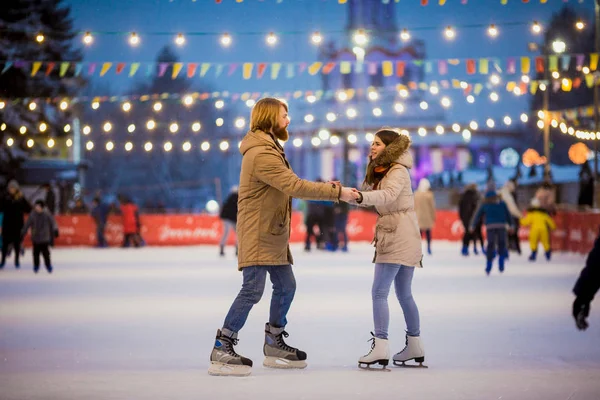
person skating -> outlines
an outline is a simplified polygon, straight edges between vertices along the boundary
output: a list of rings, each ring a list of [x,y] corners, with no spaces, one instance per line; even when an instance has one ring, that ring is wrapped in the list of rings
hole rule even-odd
[[[550,232],[556,229],[556,224],[550,215],[549,215],[547,210],[540,208],[540,201],[536,198],[531,199],[531,206],[527,211],[527,215],[520,220],[521,225],[530,227],[529,236],[529,241],[531,250],[530,261],[536,261],[538,246],[540,242],[541,242],[545,252],[545,256],[548,261],[551,259],[551,249]]]
[[[253,361],[240,355],[233,348],[238,342],[238,333],[244,325],[251,309],[261,299],[268,273],[273,284],[269,321],[265,324],[264,366],[276,368],[305,368],[307,357],[305,352],[288,345],[284,339],[288,337],[286,330],[287,315],[295,294],[296,284],[292,268],[293,260],[289,247],[292,197],[306,199],[336,201],[350,201],[354,195],[352,189],[342,187],[335,183],[319,183],[302,180],[293,173],[284,151],[278,140],[286,141],[289,137],[287,129],[289,121],[287,104],[275,98],[263,98],[254,105],[251,114],[250,130],[243,139],[240,148],[242,156],[239,191],[237,228],[239,249],[238,268],[243,273],[243,284],[224,321],[222,328],[217,330],[216,337],[210,357],[209,374],[243,376],[250,375]]]
[[[465,257],[469,255],[469,246],[472,241],[474,254],[478,254],[477,246],[479,240],[481,243],[482,252],[485,252],[485,248],[483,244],[483,239],[481,236],[481,223],[476,226],[473,233],[470,232],[469,226],[481,200],[480,194],[477,189],[477,185],[473,183],[466,186],[464,191],[459,200],[459,216],[464,228],[462,253]]]
[[[587,321],[590,310],[590,304],[600,288],[600,232],[595,241],[592,249],[588,255],[584,269],[582,270],[573,290],[576,297],[573,303],[572,310],[572,314],[575,320],[578,330],[586,330],[589,325]]]
[[[393,282],[397,297],[403,311],[406,325],[405,348],[393,356],[393,363],[399,366],[412,359],[421,364],[425,359],[424,347],[420,337],[420,324],[419,311],[412,295],[412,281],[415,267],[422,267],[422,251],[419,226],[414,208],[414,201],[409,170],[413,165],[413,158],[408,150],[411,143],[410,137],[390,128],[383,128],[376,133],[371,148],[370,160],[368,164],[363,189],[358,195],[356,202],[362,206],[375,206],[378,216],[375,232],[374,278],[372,288],[374,330],[371,349],[367,354],[358,359],[359,367],[368,368],[376,364],[384,366],[388,365],[390,355],[388,337],[389,318],[388,295]]]
[[[33,211],[29,216],[21,232],[21,239],[25,236],[28,230],[31,229],[31,239],[33,246],[33,272],[38,273],[40,265],[40,255],[43,256],[45,266],[49,274],[52,273],[53,269],[50,258],[50,252],[49,248],[54,244],[54,238],[58,238],[59,234],[58,227],[55,220],[50,211],[45,208],[45,204],[43,200],[36,200]]]
[[[508,233],[508,250],[515,250],[520,256],[521,252],[520,241],[518,234],[520,224],[520,220],[523,216],[516,202],[516,182],[509,179],[501,189],[499,193],[500,197],[505,203],[511,215],[513,222],[514,230]]]
[[[233,230],[234,234],[236,233],[236,229],[238,205],[238,186],[233,186],[221,210],[220,217],[223,224],[223,233],[220,242],[220,255],[221,257],[225,256],[225,248],[227,240],[228,239],[230,230]],[[237,254],[237,235],[236,237],[236,256]]]
[[[20,264],[19,259],[22,254],[21,249],[21,231],[24,225],[24,215],[32,211],[30,203],[26,200],[21,191],[19,185],[16,180],[10,180],[7,186],[8,194],[0,202],[0,209],[3,213],[2,228],[2,257],[0,263],[0,269],[4,268],[7,254],[10,248],[14,249],[15,257],[14,262],[15,268],[19,268]]]
[[[419,183],[416,193],[414,195],[415,210],[417,217],[421,234],[425,236],[427,244],[427,252],[431,255],[432,230],[435,224],[436,212],[435,200],[429,180],[422,178]]]
[[[507,242],[507,226],[513,230],[513,221],[509,211],[505,203],[501,201],[495,190],[491,189],[486,192],[483,203],[479,207],[470,225],[471,232],[473,232],[476,226],[482,218],[486,227],[488,245],[486,251],[487,262],[485,272],[489,275],[491,271],[494,259],[498,254],[499,266],[499,271],[503,272],[505,268],[505,262],[508,257]]]

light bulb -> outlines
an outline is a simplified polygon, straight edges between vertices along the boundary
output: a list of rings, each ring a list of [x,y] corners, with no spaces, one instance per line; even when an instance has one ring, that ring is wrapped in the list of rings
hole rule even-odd
[[[82,131],[84,135],[89,135],[91,132],[91,127],[89,126],[84,126],[83,130]]]
[[[466,101],[467,99],[467,102],[472,104],[473,103],[475,102],[475,97],[472,95],[468,95]]]
[[[439,92],[439,88],[436,86],[431,86],[430,89],[430,93],[434,95],[437,95]]]
[[[405,28],[401,31],[400,36],[401,40],[406,41],[410,40],[410,34],[406,28]]]
[[[129,40],[130,45],[135,46],[136,46],[140,43],[140,39],[138,35],[134,32],[132,33],[131,34]]]
[[[91,106],[93,110],[97,110],[99,108],[100,104],[98,101],[93,101],[95,102],[92,102]]]
[[[205,142],[202,142],[201,146],[201,150],[206,152],[207,151],[210,149],[210,143],[207,141],[203,141]]]
[[[105,146],[106,150],[108,151],[112,151],[114,148],[114,143],[112,141],[108,141]]]
[[[449,98],[447,97],[443,97],[441,100],[441,105],[446,108],[450,107],[451,106],[451,102]]]
[[[148,152],[152,150],[153,146],[151,142],[146,142],[144,146],[145,151]]]
[[[179,127],[177,123],[174,123],[170,124],[170,125],[169,129],[171,133],[176,133],[178,131]]]
[[[336,119],[337,118],[335,113],[331,112],[330,112],[326,114],[326,119],[330,122],[334,122]]]
[[[151,120],[148,120],[146,126],[148,130],[151,130],[155,129],[156,125],[155,121]]]
[[[506,126],[511,125],[512,121],[512,120],[509,116],[505,116],[503,120]]]
[[[67,142],[65,142],[67,147],[71,147],[73,144],[73,140],[70,138],[65,141]]]
[[[491,94],[490,92],[490,98],[493,102],[497,102],[499,100],[499,96],[496,92],[492,92]]]
[[[317,137],[313,137],[311,140],[311,144],[315,147],[317,147],[321,144],[321,140]]]
[[[31,102],[29,105],[29,107],[30,111],[34,111],[37,107],[37,104],[35,102]]]
[[[424,127],[420,127],[418,130],[418,132],[419,136],[423,137],[427,135],[427,131]]]
[[[222,141],[219,145],[219,147],[221,151],[225,151],[229,149],[229,143],[226,141]]]
[[[26,145],[27,143],[27,147],[32,148],[34,145],[35,144],[33,139],[28,139]],[[93,143],[92,146],[93,148]]]
[[[375,101],[379,98],[379,94],[375,91],[370,91],[369,90],[368,95],[369,100],[374,101]]]
[[[134,132],[136,128],[134,124],[130,124],[128,127],[128,131],[129,133],[133,133]]]
[[[245,119],[241,117],[235,120],[235,124],[236,128],[241,129],[243,129],[245,125]]]
[[[227,33],[226,33],[221,36],[220,41],[221,45],[225,47],[229,47],[231,45],[232,41],[232,40],[231,36]]]
[[[267,35],[266,40],[267,44],[271,46],[275,45],[276,44],[278,40],[276,35],[272,32],[271,32]]]
[[[540,22],[534,21],[531,27],[531,30],[533,34],[539,34],[542,30],[542,26],[538,23]]]
[[[528,115],[526,113],[522,113],[520,116],[520,120],[524,123],[528,122]]]
[[[317,45],[321,44],[323,38],[322,38],[321,34],[317,31],[312,34],[311,39],[312,43]]]
[[[357,142],[357,138],[355,134],[352,134],[348,135],[347,139],[349,143],[353,144]]]
[[[94,143],[92,141],[88,141],[86,144],[86,148],[89,152],[90,151],[94,148]]]
[[[164,143],[163,147],[166,152],[170,152],[172,150],[173,146],[171,142],[168,141]]]
[[[404,112],[405,109],[403,104],[401,103],[395,103],[394,106],[394,108],[397,113],[401,113]]]
[[[65,133],[66,133],[70,132],[71,128],[70,124],[66,124],[63,129]]]
[[[437,125],[435,129],[436,133],[439,135],[445,134],[444,133],[445,131],[443,126],[441,125]]]
[[[122,104],[122,107],[123,111],[128,112],[131,110],[131,104],[128,102],[126,102]]]
[[[340,91],[337,93],[337,97],[339,101],[346,101],[348,99],[348,95],[344,91]]]
[[[133,148],[133,144],[131,142],[127,142],[124,147],[127,152],[131,151]]]
[[[488,29],[488,35],[493,38],[497,37],[498,33],[498,31],[497,27],[493,24],[491,24]]]
[[[36,40],[39,44],[40,43],[44,42],[45,38],[45,37],[42,33],[38,33],[36,36]]]
[[[24,135],[27,131],[27,128],[25,126],[21,126],[19,130],[20,134]]]
[[[365,45],[368,41],[367,35],[363,29],[358,29],[360,30],[357,30],[353,37],[354,42],[358,45],[360,46]]]
[[[445,37],[450,40],[454,39],[456,35],[456,33],[454,29],[450,26],[447,26],[444,32]]]
[[[308,95],[306,98],[307,101],[312,104],[313,103],[317,100],[316,97],[317,96],[312,95]]]
[[[183,34],[180,33],[176,36],[175,40],[175,44],[178,46],[183,46],[185,43],[185,38]]]
[[[192,128],[193,132],[197,132],[200,131],[201,127],[201,126],[200,122],[195,122],[192,124]]]
[[[372,111],[373,115],[377,117],[379,117],[382,115],[382,111],[381,108],[374,108]]]
[[[41,132],[45,132],[47,129],[47,124],[43,122],[41,122],[39,126],[39,131]]]
[[[187,141],[183,143],[182,146],[183,151],[187,152],[187,151],[191,150],[192,145],[191,144],[189,141]]]
[[[222,109],[223,108],[225,104],[223,100],[217,100],[215,103],[215,107],[218,109]]]
[[[224,119],[222,118],[217,118],[215,122],[217,124],[215,125],[219,127],[223,126],[224,122]]]
[[[48,148],[53,148],[55,144],[55,140],[51,138],[47,141],[47,144]]]
[[[428,108],[428,103],[425,101],[421,101],[420,104],[420,108],[423,110],[427,110]]]
[[[82,40],[84,44],[89,46],[90,45],[93,43],[93,37],[90,32],[86,32],[84,35]]]
[[[357,116],[357,112],[356,109],[352,108],[348,108],[346,111],[346,114],[348,118],[352,119],[356,117]]]
[[[106,122],[103,126],[103,130],[106,132],[110,132],[112,128],[112,124],[110,122]]]
[[[153,110],[156,112],[160,112],[162,109],[162,104],[159,102],[155,102],[153,106]]]
[[[59,108],[63,111],[65,111],[68,107],[68,102],[66,101],[62,101],[59,106]]]
[[[303,142],[302,139],[298,138],[295,138],[292,143],[293,143],[294,147],[301,147]]]
[[[304,118],[305,122],[310,123],[314,121],[314,116],[311,114],[307,114]]]
[[[581,30],[583,30],[585,28],[585,24],[581,19],[577,21],[575,25],[576,29]]]
[[[183,101],[184,105],[189,107],[190,106],[193,104],[194,100],[192,96],[190,95],[186,95],[183,99]]]
[[[452,126],[452,130],[457,133],[460,131],[460,125],[458,123],[454,123]]]

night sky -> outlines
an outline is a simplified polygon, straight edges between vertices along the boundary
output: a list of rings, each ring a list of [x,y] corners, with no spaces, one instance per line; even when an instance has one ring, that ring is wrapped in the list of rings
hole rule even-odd
[[[182,62],[310,62],[317,60],[317,50],[309,41],[310,32],[318,30],[329,38],[342,39],[347,17],[346,13],[348,5],[340,5],[337,0],[272,0],[246,0],[239,4],[232,0],[223,0],[222,4],[216,4],[213,0],[69,0],[77,30],[103,32],[121,32],[121,34],[97,35],[92,46],[84,49],[85,61],[153,62],[161,46],[173,43],[175,32],[187,33],[186,44],[177,50]],[[542,41],[542,36],[532,36],[528,26],[503,27],[502,23],[539,21],[544,24],[567,3],[585,15],[593,16],[593,0],[549,0],[547,4],[541,4],[536,0],[524,5],[520,0],[510,0],[506,6],[501,5],[499,0],[469,0],[468,5],[461,5],[459,0],[448,0],[445,6],[439,6],[435,0],[423,8],[417,0],[402,0],[396,6],[398,28],[408,28],[414,36],[425,40],[428,59],[495,57],[538,55],[528,52],[527,43],[531,41]],[[268,78],[244,80],[224,75],[218,78],[194,78],[194,89],[201,90],[208,85],[212,90],[257,91],[320,90],[320,80],[305,73],[292,79],[280,78],[274,81]],[[466,103],[462,94],[455,90],[446,90],[454,105],[448,112],[448,120],[466,121],[474,115],[499,118],[507,114],[515,117],[528,109],[527,95],[517,99],[503,88],[498,91],[502,100],[493,104],[484,96],[473,105]],[[103,78],[96,78],[94,83],[108,84],[115,95],[125,90],[136,80],[112,74]],[[486,36],[483,28],[466,28],[464,25],[496,23],[501,31],[499,37],[493,40]],[[218,35],[192,35],[192,33],[216,33],[229,32],[233,38],[233,44],[227,49],[218,44]],[[457,37],[452,43],[442,37],[443,28],[449,25],[457,26]],[[127,32],[138,31],[142,43],[135,49],[127,43]],[[280,34],[278,44],[272,48],[265,44],[264,37],[270,30]],[[475,79],[486,82],[486,76],[476,75]],[[281,33],[301,30],[301,35]],[[467,77],[447,75],[446,79]],[[426,80],[439,78],[428,76]],[[241,108],[239,113],[248,111]]]

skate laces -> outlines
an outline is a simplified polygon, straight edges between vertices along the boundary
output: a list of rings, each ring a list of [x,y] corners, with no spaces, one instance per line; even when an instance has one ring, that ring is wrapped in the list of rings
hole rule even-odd
[[[236,353],[233,347],[233,346],[237,345],[239,340],[237,338],[233,339],[235,338],[223,337],[225,338],[222,338],[224,343],[226,343],[226,352],[230,355],[236,357],[240,357],[240,355]]]
[[[372,338],[367,340],[367,342],[371,342],[371,348],[367,354],[366,356],[370,355],[375,347],[375,335],[371,331]]]
[[[291,352],[295,352],[297,349],[287,345],[283,339],[284,336],[285,338],[289,337],[289,335],[286,331],[281,331],[283,332],[275,337],[277,337],[277,341],[280,347],[287,351]]]

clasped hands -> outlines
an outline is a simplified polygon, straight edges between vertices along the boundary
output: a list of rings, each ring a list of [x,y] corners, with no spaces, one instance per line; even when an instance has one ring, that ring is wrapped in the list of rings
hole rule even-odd
[[[341,185],[342,184],[338,181],[330,181],[327,183],[334,183],[334,184],[342,186],[342,190],[341,191],[340,198],[338,198],[342,201],[347,202],[355,201],[361,198],[361,195],[359,191],[355,188],[345,187]]]

